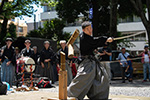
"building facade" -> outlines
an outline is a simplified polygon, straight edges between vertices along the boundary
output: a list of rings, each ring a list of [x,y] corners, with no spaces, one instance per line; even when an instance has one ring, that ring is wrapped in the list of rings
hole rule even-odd
[[[25,23],[19,23],[9,20],[8,22],[8,26],[6,27],[9,27],[9,24],[13,23],[16,27],[16,35],[17,37],[22,36],[26,36],[27,34],[27,24]],[[4,22],[2,21],[4,20],[0,20],[0,23]]]

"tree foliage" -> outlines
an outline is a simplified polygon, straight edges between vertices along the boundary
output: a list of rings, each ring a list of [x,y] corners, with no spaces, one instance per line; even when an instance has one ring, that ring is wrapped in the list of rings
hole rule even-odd
[[[16,25],[15,25],[12,23],[10,23],[8,28],[6,28],[7,34],[6,32],[6,36],[2,39],[1,43],[3,40],[4,42],[7,37],[12,37],[10,38],[16,39]],[[1,24],[0,27],[1,29]]]
[[[76,21],[74,20],[80,17],[77,15],[83,14],[85,18],[85,20],[90,20],[89,17],[89,11],[90,7],[93,7],[92,1],[94,2],[94,0],[61,0],[57,0],[58,2],[56,6],[56,9],[58,13],[59,17],[65,20],[70,23]],[[110,34],[109,35],[110,15],[110,0],[98,0],[97,3],[98,9],[97,14],[98,18],[96,19],[98,23],[98,33],[97,31],[98,36],[101,35],[105,35],[109,36]],[[117,5],[118,5],[117,10],[117,15],[121,18],[126,18],[126,17],[131,15],[136,14],[136,11],[134,10],[132,5],[129,0],[118,0]]]
[[[37,30],[33,30],[28,33],[27,36],[28,37],[36,37],[43,38],[42,32],[43,30],[40,26]]]
[[[2,2],[0,6],[0,15],[5,17],[9,19],[11,18],[23,16],[23,15],[30,16],[32,15],[34,11],[32,3],[33,4],[38,4],[37,0],[13,0],[13,2],[9,2],[8,0],[2,0]]]
[[[31,4],[38,4],[38,0],[14,0],[11,2],[10,2],[7,0],[1,0],[0,9],[0,19],[3,20],[3,24],[2,22],[0,32],[1,36],[0,34],[0,39],[3,40],[4,36],[5,38],[7,34],[8,20],[16,17],[20,17],[24,15],[27,16],[29,16],[30,17],[33,13],[35,10],[33,9],[33,5]],[[4,41],[3,42],[2,40],[2,44],[4,44]]]
[[[63,32],[63,27],[64,29],[65,25],[64,21],[61,20],[56,18],[57,19],[48,20],[44,22],[44,27],[42,28],[38,28],[38,30],[34,30],[29,33],[28,33],[27,37],[37,37],[42,38],[51,39],[55,41],[59,41],[63,39],[64,40],[68,40],[70,36],[70,33]]]
[[[16,38],[17,37],[16,34],[16,24],[15,26],[13,23],[9,24],[8,32],[8,34],[9,32],[12,38]]]

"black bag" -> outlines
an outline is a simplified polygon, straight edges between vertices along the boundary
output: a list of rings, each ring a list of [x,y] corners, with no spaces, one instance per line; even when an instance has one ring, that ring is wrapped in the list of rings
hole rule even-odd
[[[1,78],[0,76],[0,95],[6,95],[7,91],[7,85],[2,83]]]
[[[5,84],[0,83],[0,95],[6,95],[7,91],[7,85]]]
[[[40,77],[38,81],[37,82],[37,87],[40,88],[51,88],[55,86],[52,86],[50,80],[46,77]]]

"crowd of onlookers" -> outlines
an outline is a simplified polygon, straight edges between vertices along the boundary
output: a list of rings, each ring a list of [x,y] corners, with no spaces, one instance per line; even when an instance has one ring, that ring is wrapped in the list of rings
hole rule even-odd
[[[121,48],[121,54],[120,52],[117,58],[117,59],[120,63],[121,71],[122,79],[122,83],[125,83],[125,78],[126,76],[129,82],[133,82],[133,73],[132,60],[136,60],[134,58],[134,56],[130,55],[127,51],[126,53],[126,48],[124,47]],[[148,77],[150,82],[150,53],[148,45],[145,45],[144,48],[143,52],[142,52],[136,56],[140,56],[141,62],[143,65],[143,74],[144,78],[142,82],[146,82],[147,80],[147,69],[148,71]],[[107,43],[99,50],[98,54],[100,57],[100,59],[99,59],[106,69],[107,72],[108,70],[108,73],[111,73],[110,70],[111,72],[110,67],[110,56],[112,56],[111,49],[109,48]],[[110,74],[109,75],[110,77]]]
[[[59,51],[58,52],[54,52],[50,45],[50,42],[48,41],[44,41],[43,45],[43,49],[39,52],[37,52],[37,46],[33,46],[31,49],[31,40],[28,39],[24,41],[25,48],[21,50],[17,47],[13,47],[12,45],[13,41],[12,38],[6,38],[6,45],[1,48],[0,56],[1,60],[1,73],[0,81],[4,82],[8,82],[10,86],[15,85],[14,82],[16,80],[17,74],[22,72],[22,66],[17,64],[16,61],[20,58],[25,57],[29,57],[33,59],[35,63],[35,70],[32,72],[41,76],[39,77],[47,77],[53,83],[57,81],[58,81],[58,74],[60,67],[60,51],[63,51],[66,55],[66,68],[68,75],[68,82],[67,84],[69,85],[73,78],[76,74],[76,68],[74,64],[72,63],[73,61],[73,59],[69,59],[68,56],[68,49],[66,45],[66,41],[65,40],[61,40],[60,43],[61,47]],[[25,67],[24,70],[26,71]],[[74,66],[73,68],[71,67]]]

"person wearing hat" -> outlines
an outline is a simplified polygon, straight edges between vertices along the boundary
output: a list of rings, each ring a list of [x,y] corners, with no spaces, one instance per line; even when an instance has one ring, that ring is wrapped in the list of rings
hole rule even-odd
[[[20,49],[17,47],[15,47],[15,51],[14,58],[16,60],[20,58]],[[18,66],[16,65],[18,64],[15,64],[16,68],[15,66],[16,70],[15,68],[16,74],[16,76],[18,72],[21,72],[21,68]]]
[[[105,67],[110,79],[111,79],[111,74],[110,65],[109,60],[110,62],[110,56],[112,55],[111,50],[108,46],[108,43],[105,43],[103,47],[99,50],[100,60],[101,62],[104,66]]]
[[[139,54],[139,56],[142,56],[141,62],[143,63],[143,74],[144,78],[142,82],[147,82],[147,70],[148,68],[149,78],[149,82],[150,80],[150,53],[148,45],[145,45],[144,47],[144,51]]]
[[[31,42],[28,38],[27,41],[26,39],[24,45],[27,46],[23,49],[22,49],[20,53],[21,57],[29,57],[33,58],[34,50],[29,46],[31,46]]]
[[[73,78],[72,71],[71,67],[72,63],[71,59],[68,58],[68,47],[66,45],[66,40],[61,40],[60,42],[61,48],[58,53],[59,63],[60,66],[60,53],[61,51],[65,53],[66,62],[65,66],[66,64],[67,76],[67,86],[68,84],[68,87],[71,82]]]
[[[8,82],[10,85],[11,86],[12,86],[13,78],[13,72],[14,74],[13,70],[14,71],[13,69],[15,68],[14,65],[15,64],[14,59],[14,55],[15,51],[14,53],[14,47],[12,46],[12,42],[13,42],[12,38],[6,38],[6,45],[2,47],[2,58],[1,73],[1,77],[2,81]]]
[[[128,51],[127,53],[125,47],[122,47],[121,52],[120,54],[119,52],[118,59],[120,63],[122,74],[122,83],[125,83],[125,71],[128,65],[127,62],[127,58],[129,55]]]
[[[52,82],[53,84],[55,82],[54,73],[52,64],[52,60],[54,55],[54,53],[52,49],[51,47],[50,49],[50,42],[48,41],[44,41],[44,47],[40,54],[40,62],[41,66],[41,70],[40,74],[41,72],[41,77],[48,77]]]

